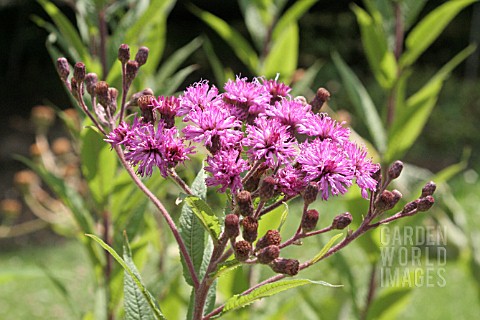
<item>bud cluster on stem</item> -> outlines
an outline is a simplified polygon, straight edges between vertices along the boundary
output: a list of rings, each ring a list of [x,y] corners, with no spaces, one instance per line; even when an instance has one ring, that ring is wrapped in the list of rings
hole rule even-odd
[[[251,80],[239,77],[226,82],[222,92],[205,80],[196,83],[189,87],[178,97],[156,97],[149,88],[128,96],[128,91],[148,57],[148,48],[140,47],[134,60],[130,60],[130,48],[123,43],[118,50],[118,59],[122,67],[121,103],[118,108],[118,91],[92,73],[87,73],[84,63],[76,63],[72,79],[67,59],[60,58],[57,65],[60,77],[84,111],[118,155],[119,160],[134,182],[148,197],[161,213],[174,236],[193,282],[195,301],[192,319],[207,319],[221,312],[221,306],[208,314],[204,315],[204,307],[208,292],[219,269],[225,262],[266,265],[278,274],[241,293],[246,294],[261,285],[277,281],[287,276],[295,276],[300,271],[333,254],[367,231],[382,224],[429,209],[434,203],[435,184],[431,181],[424,187],[420,198],[406,204],[398,213],[388,216],[387,212],[399,204],[403,194],[396,190],[386,190],[391,182],[398,178],[403,168],[403,163],[399,161],[393,163],[382,180],[380,165],[368,156],[366,147],[351,141],[349,128],[320,111],[330,97],[330,93],[321,87],[309,104],[305,98],[291,96],[289,87],[275,79],[255,78]],[[175,171],[176,167],[187,162],[190,155],[205,149],[205,185],[229,196],[229,205],[219,238],[215,238],[214,245],[206,271],[201,278],[195,270],[192,260],[175,223],[159,198],[150,191],[140,178],[159,174],[164,178],[170,178],[190,197],[193,193]],[[282,249],[292,245],[301,245],[302,239],[337,230],[347,229],[345,238],[326,252],[321,258],[303,262],[282,256]],[[319,211],[312,207],[322,202],[345,194],[354,183],[359,187],[362,197],[370,202],[367,214],[340,213],[321,228],[316,225],[323,223]],[[259,227],[262,223],[262,217],[297,196],[303,199],[303,210],[297,214],[298,231],[282,242],[281,229],[269,230],[259,238]],[[348,230],[354,218],[364,217],[356,230]],[[90,109],[84,101],[84,86],[91,98]]]

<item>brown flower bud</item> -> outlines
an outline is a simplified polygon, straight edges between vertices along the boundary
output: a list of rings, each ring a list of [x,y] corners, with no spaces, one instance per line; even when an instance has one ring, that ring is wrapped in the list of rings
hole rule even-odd
[[[48,106],[39,105],[34,107],[33,107],[31,111],[31,119],[36,128],[41,131],[45,131],[54,123],[55,119],[55,113],[54,109]]]
[[[65,82],[68,78],[69,73],[70,75],[70,68],[67,59],[63,57],[57,59],[57,70],[61,79]]]
[[[424,197],[433,195],[436,189],[436,185],[433,181],[429,181],[422,189],[422,193],[421,195],[422,199]]]
[[[54,140],[52,146],[52,150],[55,155],[64,155],[70,152],[71,152],[71,144],[69,139],[65,138],[58,138]]]
[[[379,212],[383,212],[392,209],[398,202],[401,199],[402,195],[398,190],[388,191],[390,190],[384,190],[377,198],[375,202],[375,207]]]
[[[250,255],[252,247],[250,243],[246,241],[242,240],[240,241],[239,241],[234,244],[234,248],[235,258],[239,261],[243,261],[247,260]]]
[[[264,264],[268,264],[279,257],[280,252],[280,248],[275,245],[271,245],[266,247],[259,250],[256,255],[259,263]]]
[[[147,47],[140,47],[136,55],[135,60],[138,63],[138,67],[140,67],[145,64],[148,58],[149,50]]]
[[[255,241],[257,239],[258,233],[258,221],[250,216],[246,216],[242,221],[242,225],[243,229],[242,235],[244,239],[245,240],[251,243]]]
[[[319,88],[314,98],[311,102],[312,110],[313,113],[318,113],[321,109],[324,103],[330,99],[330,93],[324,88]]]
[[[281,242],[281,236],[278,230],[268,230],[264,236],[257,241],[256,246],[256,251],[269,246],[272,245],[278,246]]]
[[[253,214],[254,209],[251,196],[251,193],[247,191],[239,191],[236,196],[236,200],[238,211],[243,217],[250,216]]]
[[[319,214],[317,210],[313,209],[312,210],[308,210],[304,212],[302,219],[301,227],[304,232],[308,232],[314,230],[316,227],[319,218]]]
[[[417,200],[417,208],[418,212],[428,211],[433,205],[435,201],[433,197],[429,195],[428,196],[421,198]]]
[[[274,178],[270,176],[266,176],[261,183],[259,191],[259,194],[261,201],[267,201],[273,197],[275,193],[276,182]]]
[[[332,223],[332,228],[341,230],[345,228],[351,223],[353,219],[350,213],[348,212],[346,212],[335,217]]]
[[[412,212],[412,211],[416,210],[418,205],[417,206],[417,201],[413,201],[408,203],[407,203],[402,210],[402,212],[403,214]]]
[[[136,61],[131,61],[131,60],[127,62],[126,67],[126,74],[125,72],[126,78],[126,83],[127,87],[130,86],[133,81],[137,75],[139,67],[138,62]]]
[[[119,46],[118,53],[118,60],[123,64],[125,64],[129,61],[130,57],[130,49],[128,45],[126,44],[122,44]]]
[[[393,180],[399,177],[403,169],[403,162],[402,162],[398,160],[391,164],[391,165],[388,170],[388,178],[391,180]]]
[[[295,259],[276,258],[278,259],[276,259],[270,263],[270,266],[274,272],[288,275],[293,276],[299,273],[299,261]]]
[[[382,176],[381,172],[381,168],[380,168],[372,174],[372,178],[376,181],[377,181],[376,190],[377,192],[379,189],[381,184]]]
[[[85,84],[87,92],[92,96],[95,94],[95,86],[98,81],[98,77],[97,74],[93,73],[88,73],[85,77]]]
[[[156,116],[153,110],[152,98],[153,100],[154,98],[155,97],[149,95],[145,95],[138,98],[137,102],[141,110],[143,121],[143,122],[148,123],[154,123],[156,119]]]
[[[26,191],[31,186],[38,185],[40,184],[40,180],[39,178],[33,171],[29,170],[22,170],[15,173],[14,178],[14,183],[18,189],[19,188],[22,191]]]
[[[109,88],[108,84],[104,81],[100,81],[95,84],[95,88],[94,91],[98,101],[104,108],[107,108],[110,102],[109,95]]]
[[[228,237],[228,238],[232,239],[236,238],[239,234],[239,217],[235,214],[228,214],[225,218],[224,225],[225,223],[225,232]]]
[[[81,83],[85,80],[86,71],[85,64],[81,62],[77,62],[74,66],[74,70],[73,75],[74,79],[80,84]]]
[[[116,110],[117,106],[118,90],[115,88],[109,88],[108,92],[109,102],[108,106],[111,113],[112,115]]]
[[[12,218],[16,217],[20,214],[22,209],[22,205],[20,201],[13,199],[5,199],[0,201],[0,213],[4,214],[7,217]]]
[[[304,192],[303,197],[306,206],[307,206],[315,201],[317,197],[319,189],[318,184],[315,182],[310,182],[308,186],[306,188]]]

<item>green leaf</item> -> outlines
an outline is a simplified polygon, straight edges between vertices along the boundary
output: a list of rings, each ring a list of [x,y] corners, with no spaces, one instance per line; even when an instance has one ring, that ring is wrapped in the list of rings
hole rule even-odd
[[[193,13],[201,19],[222,37],[233,50],[233,51],[242,62],[249,68],[251,72],[256,73],[258,70],[259,63],[257,54],[245,38],[225,21],[212,14],[201,9],[193,5],[189,5],[188,7],[192,13]]]
[[[126,270],[124,273],[124,297],[125,319],[140,320],[148,320],[155,319],[154,314],[148,302],[145,298],[133,279]],[[130,247],[126,233],[124,235],[123,258],[127,266],[128,266],[138,279],[140,279],[140,275],[133,261]]]
[[[110,146],[103,139],[103,135],[100,135],[93,130],[87,129],[81,131],[81,142],[82,140],[80,154],[82,173],[87,181],[89,189],[95,201],[103,207],[106,205],[110,194],[113,188],[117,170],[117,155],[112,151]]]
[[[289,207],[287,203],[288,202],[284,202],[283,204],[285,208],[281,215],[279,225],[277,229],[280,232],[283,227],[284,223],[285,223],[289,213]]]
[[[315,284],[322,285],[330,287],[340,287],[323,281],[314,281],[306,279],[296,279],[294,280],[283,280],[272,283],[267,284],[260,287],[245,295],[236,295],[227,300],[223,309],[222,313],[239,309],[244,307],[260,299],[274,295],[289,289],[309,284]]]
[[[398,319],[400,315],[405,309],[408,305],[411,297],[413,293],[412,287],[396,287],[390,288],[382,292],[373,302],[368,311],[368,319]]]
[[[90,234],[86,234],[86,236],[91,238],[112,255],[113,258],[117,261],[133,280],[135,284],[142,294],[148,303],[156,319],[165,319],[153,296],[152,295],[143,284],[141,280],[134,271],[139,272],[131,269],[129,265],[118,255],[118,253],[101,239],[94,235]]]
[[[218,217],[215,215],[213,211],[208,205],[205,201],[196,196],[186,196],[185,201],[192,210],[195,215],[199,220],[204,228],[210,235],[215,243],[217,242],[221,231],[221,228]]]
[[[304,0],[300,1],[296,1],[281,17],[275,26],[272,35],[272,39],[275,41],[283,36],[287,29],[291,28],[291,24],[296,24],[297,22],[318,0]]]
[[[240,266],[241,266],[241,262],[235,259],[231,260],[228,260],[218,265],[217,270],[213,272],[210,276],[213,279],[218,278],[227,273],[235,269]]]
[[[385,89],[391,88],[395,82],[397,71],[396,61],[393,53],[389,50],[387,37],[383,29],[382,22],[380,15],[378,14],[372,17],[364,10],[357,5],[353,5],[352,9],[357,17],[357,21],[360,27],[362,41],[366,56],[372,71],[378,83]]]
[[[478,0],[451,0],[433,10],[414,27],[405,40],[405,45],[406,49],[400,60],[401,67],[405,67],[413,64],[417,59],[438,37],[455,16],[466,7]]]
[[[182,63],[196,50],[202,45],[202,40],[199,36],[184,46],[175,51],[167,60],[163,62],[161,67],[155,76],[155,81],[158,83],[164,83],[168,78],[172,76]]]
[[[290,80],[297,67],[298,54],[299,38],[298,26],[296,23],[292,23],[286,27],[285,27],[281,37],[273,41],[272,47],[265,59],[261,74],[268,78],[273,78],[278,74],[280,75],[279,79],[284,82]]]
[[[366,89],[355,74],[345,63],[338,53],[335,52],[331,54],[335,65],[339,72],[346,89],[348,95],[358,114],[365,123],[376,148],[380,153],[384,153],[386,151],[387,141],[387,136],[380,117],[376,108]]]
[[[264,47],[266,39],[267,39],[269,26],[271,26],[273,22],[275,15],[275,8],[270,1],[259,1],[243,0],[239,0],[238,3],[244,17],[245,24],[258,50],[260,50]]]
[[[68,18],[60,11],[58,7],[51,2],[47,0],[37,0],[39,3],[48,14],[51,18],[67,42],[68,42],[69,48],[68,52],[74,55],[75,60],[81,60],[87,63],[91,60],[88,56],[87,50],[82,41],[76,29],[70,22]]]
[[[205,230],[201,222],[195,215],[190,205],[184,205],[179,219],[179,231],[193,264],[193,265],[196,272],[198,275],[203,262],[205,247]],[[206,174],[202,167],[198,173],[191,187],[193,193],[202,199],[206,199],[207,189],[205,183]],[[183,258],[182,257],[183,272],[185,280],[189,285],[193,286],[192,278]]]
[[[448,77],[454,68],[464,60],[475,50],[475,46],[469,46],[454,57],[433,76],[422,88],[409,98],[407,99],[405,108],[401,115],[396,118],[390,133],[388,153],[385,156],[385,161],[390,162],[395,159],[401,158],[409,149],[416,140],[422,131],[438,99],[439,94],[444,82]]]
[[[228,76],[227,76],[222,63],[218,57],[216,53],[210,40],[206,37],[204,37],[203,48],[206,54],[208,60],[212,69],[214,77],[215,77],[215,81],[220,88],[228,79]]]
[[[333,246],[337,239],[338,239],[344,235],[341,233],[332,237],[324,246],[321,250],[310,262],[310,264],[314,264],[323,258],[324,256],[332,246]]]

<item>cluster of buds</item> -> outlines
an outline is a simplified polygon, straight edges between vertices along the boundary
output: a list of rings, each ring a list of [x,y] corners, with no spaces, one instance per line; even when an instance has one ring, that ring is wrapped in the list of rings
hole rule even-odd
[[[340,230],[348,227],[354,218],[347,212],[336,216],[328,226],[318,230],[319,212],[309,207],[319,199],[327,201],[332,197],[344,195],[354,183],[360,188],[361,196],[370,201],[370,208],[359,228],[348,241],[375,226],[372,221],[397,205],[403,195],[397,190],[386,190],[387,186],[400,175],[403,165],[399,160],[387,170],[386,179],[382,182],[380,165],[368,156],[366,147],[351,141],[349,128],[322,112],[322,107],[331,96],[325,88],[319,88],[310,103],[303,97],[295,97],[290,94],[291,88],[275,79],[256,78],[252,79],[237,77],[224,83],[223,92],[205,80],[193,84],[177,97],[155,97],[150,89],[133,94],[127,101],[127,93],[141,66],[147,62],[148,49],[140,48],[134,60],[130,60],[130,48],[126,45],[120,45],[118,59],[122,65],[123,79],[121,107],[117,108],[118,91],[85,71],[83,63],[75,64],[73,79],[68,80],[68,64],[63,58],[58,61],[60,76],[90,118],[104,135],[106,140],[121,156],[140,176],[152,176],[157,169],[164,178],[171,176],[178,182],[175,168],[189,159],[189,155],[199,150],[206,150],[206,185],[230,195],[232,211],[225,217],[223,239],[228,239],[237,260],[246,263],[259,263],[269,265],[275,272],[294,276],[302,267],[297,260],[279,257],[281,249],[292,244],[298,244],[300,239],[336,229]],[[279,231],[270,230],[257,241],[259,224],[263,216],[289,200],[298,197],[303,197],[304,206],[297,232],[282,244]],[[435,188],[430,185],[425,187],[420,198],[407,204],[401,214],[405,216],[428,209],[433,203],[432,194]],[[83,82],[92,98],[93,113],[83,102]],[[140,108],[130,117],[124,116],[134,105]],[[185,125],[175,126],[180,121]]]

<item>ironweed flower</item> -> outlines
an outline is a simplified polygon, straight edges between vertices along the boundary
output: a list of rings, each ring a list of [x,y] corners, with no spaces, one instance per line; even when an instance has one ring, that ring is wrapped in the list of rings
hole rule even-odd
[[[248,162],[239,157],[240,151],[233,149],[227,149],[225,150],[221,150],[214,155],[207,158],[208,165],[205,169],[205,171],[210,172],[213,176],[207,178],[206,181],[207,186],[222,186],[219,190],[221,192],[225,192],[228,187],[233,194],[238,190],[242,189],[242,183],[240,174],[249,168]]]
[[[196,83],[189,87],[185,90],[183,95],[179,97],[180,103],[177,113],[178,116],[185,116],[183,121],[188,121],[190,112],[195,111],[202,110],[208,105],[218,106],[222,103],[221,95],[218,95],[218,89],[213,85],[210,87],[207,80],[205,80]]]

